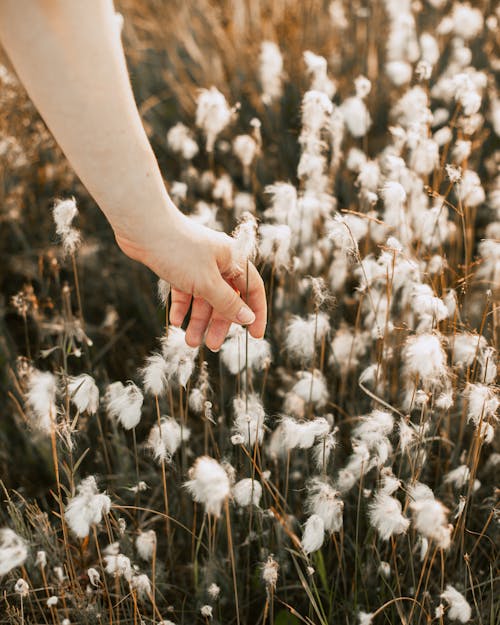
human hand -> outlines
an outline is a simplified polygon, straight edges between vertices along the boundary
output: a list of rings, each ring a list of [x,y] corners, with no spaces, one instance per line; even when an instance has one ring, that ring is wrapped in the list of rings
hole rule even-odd
[[[124,253],[147,266],[172,286],[172,303],[170,313],[170,322],[177,327],[181,325],[192,303],[190,319],[186,332],[186,342],[193,347],[199,346],[205,338],[206,346],[213,351],[219,351],[232,322],[248,326],[250,333],[256,338],[263,338],[265,329],[267,313],[266,298],[263,282],[253,263],[248,262],[248,291],[246,271],[238,271],[233,258],[233,239],[224,233],[218,232],[196,223],[176,210],[164,222],[142,230],[140,234],[132,237],[116,233],[117,242]],[[245,303],[239,293],[245,298]]]

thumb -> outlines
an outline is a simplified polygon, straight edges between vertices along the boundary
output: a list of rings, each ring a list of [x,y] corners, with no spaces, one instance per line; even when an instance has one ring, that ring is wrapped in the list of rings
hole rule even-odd
[[[223,279],[220,273],[217,278],[210,282],[210,286],[203,291],[203,296],[213,308],[219,314],[229,321],[244,325],[251,325],[255,320],[255,314],[241,298],[231,285]]]

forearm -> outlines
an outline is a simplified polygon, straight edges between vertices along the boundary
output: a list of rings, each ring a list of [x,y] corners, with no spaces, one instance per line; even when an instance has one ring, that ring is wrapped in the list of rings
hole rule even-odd
[[[108,218],[117,234],[126,237],[137,230],[146,228],[169,211],[173,217],[176,212],[166,193],[156,160],[142,125],[132,93],[111,0],[0,0],[0,38],[28,92],[54,136],[82,181]]]

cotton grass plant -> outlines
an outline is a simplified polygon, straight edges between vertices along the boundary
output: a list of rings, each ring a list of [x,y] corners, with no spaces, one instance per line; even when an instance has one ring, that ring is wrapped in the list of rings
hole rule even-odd
[[[265,339],[257,340],[233,324],[219,354],[187,346],[183,329],[168,325],[169,284],[154,285],[143,272],[116,257],[111,240],[101,244],[115,272],[109,281],[87,212],[92,207],[40,121],[37,142],[30,129],[36,117],[11,71],[1,65],[2,220],[10,232],[5,278],[9,305],[1,330],[6,363],[6,425],[0,429],[4,444],[0,544],[1,623],[309,623],[496,623],[500,613],[498,575],[498,398],[497,374],[500,219],[498,163],[499,99],[494,73],[498,68],[498,12],[479,3],[443,2],[319,3],[235,2],[216,11],[205,1],[173,10],[146,1],[121,3],[125,39],[147,128],[157,149],[172,197],[192,219],[233,234],[233,271],[245,276],[249,259],[257,264],[265,280],[270,314]],[[34,200],[54,211],[35,225],[27,208]],[[159,105],[165,91],[176,101],[177,113]],[[23,475],[36,465],[32,489]],[[6,124],[6,115],[19,125],[17,134]],[[26,461],[17,465],[19,445]]]

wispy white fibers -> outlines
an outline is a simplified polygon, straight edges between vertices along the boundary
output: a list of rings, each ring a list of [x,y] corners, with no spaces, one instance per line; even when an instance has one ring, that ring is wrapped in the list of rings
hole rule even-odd
[[[158,353],[153,353],[146,358],[146,363],[140,372],[142,376],[144,389],[148,393],[159,397],[165,392],[167,385],[167,364],[162,354]]]
[[[361,444],[366,447],[370,454],[371,465],[378,466],[384,465],[388,459],[392,451],[392,446],[388,437],[392,431],[394,426],[394,419],[390,412],[375,409],[368,415],[362,417],[359,424],[353,429],[352,436],[353,442],[357,445]],[[369,468],[365,466],[365,471]]]
[[[99,403],[99,390],[93,378],[87,374],[82,374],[75,377],[70,377],[68,381],[68,391],[72,402],[81,414],[86,411],[90,414],[96,414]]]
[[[172,417],[165,417],[161,417],[160,424],[154,425],[150,431],[146,444],[147,448],[150,449],[155,460],[159,462],[163,461],[170,462],[173,456],[183,441],[187,441],[190,436],[190,430],[186,427],[181,428],[180,424]]]
[[[104,560],[106,564],[105,569],[106,573],[116,578],[122,577],[129,582],[131,581],[133,574],[133,570],[130,558],[120,553],[110,553],[104,556]]]
[[[16,583],[13,590],[23,598],[29,595],[30,588],[28,583],[22,578],[19,578]]]
[[[245,444],[252,447],[255,443],[262,444],[265,428],[265,421],[266,417],[264,408],[259,396],[252,392],[247,398],[238,396],[233,399],[233,406],[235,417],[233,425],[233,434],[232,441]]]
[[[291,417],[283,417],[280,423],[281,433],[281,443],[286,450],[290,450],[295,448],[306,449],[311,448],[314,444],[317,438],[325,437],[329,432],[330,426],[327,420],[323,417],[318,417],[314,419],[306,421],[298,421]]]
[[[368,230],[367,220],[353,215],[344,215],[336,214],[332,220],[327,221],[326,225],[326,229],[328,233],[328,238],[332,241],[336,248],[346,254],[354,256],[358,253],[358,242],[367,234]]]
[[[28,555],[28,549],[25,541],[12,530],[9,528],[2,528],[0,531],[0,577],[7,574],[13,569],[23,565]]]
[[[272,265],[276,269],[281,269],[289,266],[291,259],[291,241],[292,233],[289,225],[271,224],[261,224],[259,228],[259,256],[265,261]]]
[[[165,374],[168,381],[174,381],[185,387],[194,370],[196,358],[198,354],[199,349],[188,346],[185,340],[185,331],[180,328],[170,326],[168,330],[168,335],[161,338],[162,353],[166,363]]]
[[[207,362],[203,361],[201,365],[196,385],[192,389],[189,395],[189,407],[195,414],[200,414],[204,411],[206,402],[211,392]]]
[[[32,416],[34,426],[45,433],[49,434],[56,420],[56,401],[57,383],[56,378],[51,372],[44,372],[34,369],[29,374],[27,384],[26,402],[29,414]]]
[[[481,335],[468,332],[456,332],[450,339],[450,346],[452,350],[452,360],[454,365],[465,368],[471,366],[476,358],[478,357],[487,345],[486,339]]]
[[[257,252],[257,222],[254,216],[250,213],[244,213],[241,217],[237,226],[232,234],[233,244],[232,248],[233,262],[236,269],[240,271],[244,271],[248,260],[253,260]]]
[[[470,470],[468,466],[463,464],[448,472],[444,476],[444,483],[453,485],[455,488],[460,489],[466,486],[469,482],[470,474]],[[473,490],[477,490],[481,484],[478,480],[474,480]]]
[[[456,186],[458,194],[462,203],[470,207],[474,207],[478,206],[484,202],[486,197],[485,192],[481,184],[481,180],[476,172],[471,170],[465,170],[462,175],[461,181]]]
[[[115,382],[108,386],[105,397],[107,412],[110,417],[116,419],[127,431],[134,428],[140,423],[143,401],[143,395],[139,388],[132,382],[128,382],[126,386],[119,382]]]
[[[219,133],[228,125],[231,120],[233,112],[229,107],[225,97],[216,87],[213,86],[209,89],[201,89],[197,102],[196,119],[196,125],[202,129],[206,137],[206,148],[207,152],[213,152],[215,141]]]
[[[384,492],[378,492],[369,507],[369,513],[370,521],[380,535],[381,539],[387,541],[390,537],[405,533],[409,526],[410,520],[402,515],[402,507],[400,501]]]
[[[276,586],[278,578],[279,566],[278,562],[270,555],[262,566],[262,578],[268,588],[274,589]]]
[[[324,531],[325,529],[323,520],[318,514],[313,514],[306,521],[301,542],[303,550],[307,555],[320,549],[324,540]]]
[[[262,90],[262,99],[265,105],[269,105],[275,100],[280,98],[282,94],[283,84],[283,57],[277,44],[270,41],[262,41],[259,59],[259,74]]]
[[[71,198],[64,200],[58,200],[54,203],[53,214],[57,234],[61,237],[63,245],[64,252],[68,254],[73,254],[78,248],[81,241],[80,232],[72,226],[73,220],[78,213],[75,198]]]
[[[325,93],[330,99],[335,95],[336,89],[336,84],[327,76],[327,60],[323,57],[315,54],[307,49],[303,55],[307,70],[311,77],[311,82],[310,89]]]
[[[223,503],[230,493],[231,485],[228,475],[223,466],[213,458],[206,456],[200,456],[195,462],[188,472],[189,480],[184,484],[194,500],[194,501],[204,504],[206,513],[219,517]]]
[[[158,298],[163,307],[166,307],[168,303],[168,299],[171,289],[170,284],[166,281],[160,278],[157,283],[157,292]]]
[[[140,531],[136,539],[135,543],[137,551],[139,555],[143,560],[147,561],[151,560],[155,551],[157,543],[157,538],[156,534],[154,530],[150,530],[146,531]]]
[[[410,505],[414,527],[423,537],[429,540],[433,540],[438,547],[444,549],[448,549],[451,543],[451,535],[452,525],[448,524],[447,514],[448,510],[441,502],[435,499],[432,490],[425,485],[417,483],[408,490],[413,500]]]
[[[448,372],[446,355],[438,335],[434,334],[423,334],[409,337],[403,349],[403,370],[405,377],[414,379],[418,378],[422,385],[426,388],[432,387],[441,381],[446,377]]]
[[[249,180],[250,168],[259,151],[259,145],[253,136],[247,134],[243,134],[235,137],[232,144],[233,151],[241,163],[242,165],[244,174],[247,180]]]
[[[215,179],[212,191],[212,195],[213,199],[219,202],[227,210],[231,209],[233,206],[234,186],[231,178],[228,174],[224,173]],[[216,213],[217,208],[213,206]],[[200,204],[196,204],[197,208]]]
[[[329,361],[338,369],[340,373],[345,375],[357,368],[360,362],[360,358],[364,355],[367,349],[367,334],[358,332],[346,325],[341,325],[336,331],[333,339],[331,343],[331,348],[332,354]]]
[[[180,155],[187,160],[191,160],[198,153],[199,148],[190,129],[180,122],[170,128],[167,134],[167,144],[170,150]]]
[[[235,484],[232,489],[232,494],[234,499],[238,506],[245,507],[252,504],[258,507],[262,496],[262,487],[259,481],[249,478],[244,478]]]
[[[311,373],[310,371],[301,371],[297,374],[299,379],[293,387],[292,392],[300,397],[305,402],[310,402],[316,405],[318,408],[323,406],[326,402],[328,398],[328,393],[324,376],[319,370],[315,370]]]
[[[333,488],[329,481],[325,478],[314,477],[307,483],[307,491],[306,508],[309,513],[317,515],[322,519],[324,526],[324,530],[332,533],[341,531],[343,524],[343,514],[344,504],[340,497],[339,492]]]
[[[79,538],[84,538],[88,536],[91,526],[98,524],[102,519],[103,515],[109,513],[111,508],[111,499],[104,493],[99,493],[95,477],[89,476],[81,481],[77,488],[77,495],[69,499],[65,512],[65,519],[72,532]]]
[[[467,420],[475,425],[480,435],[488,443],[492,441],[494,436],[494,430],[492,422],[496,420],[496,415],[500,402],[497,392],[494,387],[483,384],[479,384],[467,383],[463,394],[467,402]]]
[[[221,348],[220,358],[231,374],[236,375],[245,369],[246,365],[250,370],[257,371],[264,369],[271,361],[271,352],[269,342],[264,339],[257,339],[246,333],[245,328],[237,324],[232,324],[229,331],[226,339]]]
[[[355,81],[355,85],[356,95],[347,98],[341,105],[340,109],[345,121],[347,128],[353,137],[360,137],[365,136],[371,126],[371,117],[364,100],[370,92],[371,86],[370,81],[360,75]]]
[[[312,453],[313,459],[317,469],[320,470],[324,470],[327,466],[332,452],[336,447],[337,443],[336,438],[337,427],[334,430],[326,435],[319,438],[313,448]]]
[[[305,319],[296,315],[288,324],[286,330],[285,347],[290,356],[296,360],[306,363],[312,361],[316,352],[316,348],[330,331],[330,324],[328,316],[324,313],[320,312],[316,314],[311,314]]]
[[[451,620],[457,620],[462,623],[466,623],[471,619],[472,613],[471,607],[463,595],[450,584],[449,583],[446,587],[444,592],[440,595],[448,604],[449,608],[446,616]]]
[[[137,574],[132,576],[130,580],[130,588],[136,591],[140,599],[144,599],[151,596],[152,589],[151,582],[146,574]]]

